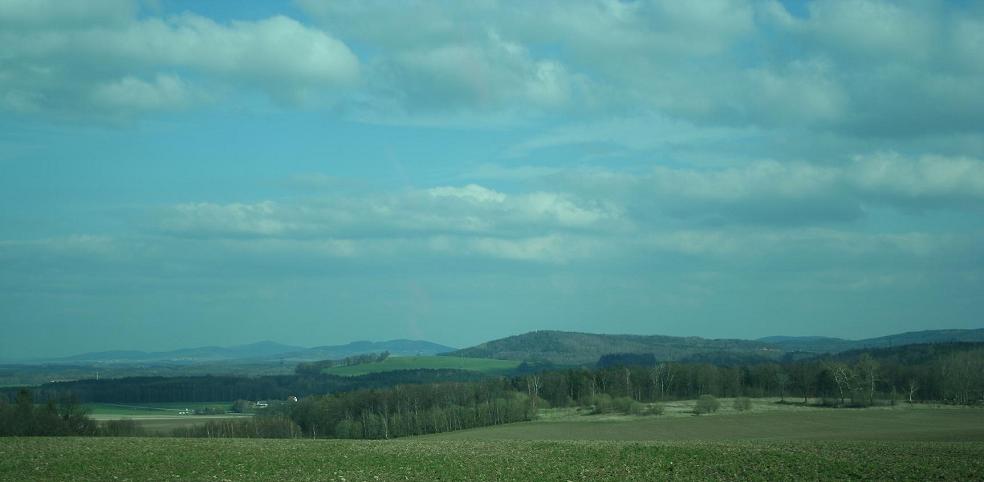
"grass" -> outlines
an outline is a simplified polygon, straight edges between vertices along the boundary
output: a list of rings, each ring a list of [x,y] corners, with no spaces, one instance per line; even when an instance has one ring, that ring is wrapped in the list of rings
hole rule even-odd
[[[817,480],[821,479],[976,480],[984,473],[984,443],[868,442],[688,442],[456,441],[428,440],[356,441],[306,440],[93,438],[9,438],[0,440],[0,480],[482,480]]]
[[[391,356],[380,362],[348,366],[342,366],[326,368],[323,373],[345,376],[354,376],[389,371],[413,369],[453,369],[474,371],[486,373],[502,373],[514,369],[519,366],[520,362],[511,360],[502,360],[478,358],[472,358],[441,356]]]

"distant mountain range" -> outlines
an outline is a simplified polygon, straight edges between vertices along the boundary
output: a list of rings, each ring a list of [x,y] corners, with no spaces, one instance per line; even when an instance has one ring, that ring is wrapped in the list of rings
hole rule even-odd
[[[437,355],[529,361],[545,361],[561,365],[592,365],[603,355],[617,353],[653,354],[657,360],[706,362],[734,361],[749,362],[779,359],[788,353],[811,354],[835,353],[868,348],[880,348],[913,344],[952,342],[984,342],[984,329],[949,329],[911,332],[859,340],[812,336],[771,336],[754,340],[638,335],[596,334],[559,331],[536,331],[490,341],[460,350],[428,341],[399,339],[379,342],[357,341],[342,345],[330,345],[308,348],[265,341],[250,344],[226,347],[210,346],[158,352],[128,351],[109,351],[88,353],[56,359],[37,360],[33,363],[82,364],[205,364],[293,362],[339,359],[355,355],[387,351],[396,356]]]
[[[306,361],[343,358],[355,355],[387,351],[394,355],[433,355],[456,350],[454,348],[427,341],[398,339],[383,342],[357,341],[342,345],[308,348],[265,341],[250,344],[227,347],[210,346],[158,352],[130,351],[113,351],[93,352],[45,361],[50,362],[79,363],[147,363],[154,362],[195,363],[233,361],[259,362],[276,360],[295,361]]]
[[[861,340],[849,340],[837,338],[772,336],[755,340],[709,339],[694,337],[595,334],[558,331],[537,331],[487,342],[446,354],[450,356],[474,357],[534,361],[538,360],[564,365],[584,365],[596,363],[601,355],[617,353],[654,354],[657,360],[676,361],[717,361],[721,360],[746,361],[776,359],[791,351],[813,354],[836,353],[850,350],[930,343],[959,342],[984,342],[984,329],[952,330],[918,331]]]
[[[427,341],[419,340],[396,339],[382,342],[360,341],[352,342],[344,345],[315,347],[293,352],[282,354],[282,358],[289,360],[306,361],[344,358],[350,356],[369,353],[380,353],[386,351],[392,355],[399,356],[434,355],[455,351],[455,348]]]

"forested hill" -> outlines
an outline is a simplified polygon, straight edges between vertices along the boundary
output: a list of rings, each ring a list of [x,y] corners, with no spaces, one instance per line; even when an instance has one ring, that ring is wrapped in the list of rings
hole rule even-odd
[[[786,351],[795,351],[815,353],[837,353],[852,350],[858,350],[918,344],[962,342],[984,342],[984,329],[945,329],[943,330],[930,330],[909,332],[868,339],[854,340],[835,338],[809,336],[805,337],[793,337],[777,336],[758,339],[758,341],[777,346]]]
[[[652,353],[657,360],[678,360],[704,353],[730,353],[777,359],[785,351],[773,345],[758,341],[726,339],[708,339],[696,337],[684,337],[633,335],[616,335],[555,331],[535,331],[491,341],[473,347],[447,353],[451,356],[489,358],[532,361],[545,361],[560,365],[593,365],[604,355],[615,353]]]

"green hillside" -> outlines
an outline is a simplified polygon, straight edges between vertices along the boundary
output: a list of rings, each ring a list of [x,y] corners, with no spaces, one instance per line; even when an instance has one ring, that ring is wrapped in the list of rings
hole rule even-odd
[[[323,369],[324,373],[343,376],[355,376],[381,372],[416,369],[452,369],[473,371],[485,373],[499,373],[506,372],[515,368],[519,365],[520,361],[476,358],[467,358],[447,356],[391,356],[380,362],[346,366],[339,366]]]
[[[493,358],[491,359],[526,361],[542,360],[563,365],[592,365],[603,355],[615,353],[653,353],[658,360],[680,360],[695,355],[711,353],[721,353],[770,358],[777,358],[784,352],[773,345],[757,341],[726,339],[707,339],[696,337],[686,337],[594,334],[558,331],[537,331],[495,340],[447,354],[456,357]]]

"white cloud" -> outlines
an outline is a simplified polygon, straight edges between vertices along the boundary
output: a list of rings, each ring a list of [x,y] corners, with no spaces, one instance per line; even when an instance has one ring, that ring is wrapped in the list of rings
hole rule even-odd
[[[0,89],[6,91],[3,104],[12,110],[66,112],[91,109],[81,99],[93,97],[99,107],[144,110],[155,108],[172,109],[176,100],[190,101],[215,97],[228,90],[224,86],[259,89],[278,100],[288,102],[334,96],[333,92],[352,88],[360,82],[359,60],[345,44],[326,33],[283,16],[277,16],[256,21],[234,21],[224,24],[193,14],[187,13],[176,17],[139,19],[132,16],[111,23],[83,22],[73,28],[63,28],[55,18],[0,31],[0,43],[6,47],[0,58]],[[187,96],[189,91],[201,91],[205,95]],[[206,95],[209,88],[216,95]]]
[[[313,238],[328,236],[383,238],[445,234],[449,233],[472,236],[487,235],[514,237],[533,235],[540,236],[572,231],[625,228],[626,222],[617,206],[611,203],[590,202],[559,193],[541,192],[508,195],[474,184],[459,187],[447,186],[383,195],[340,196],[288,203],[270,201],[248,204],[187,203],[165,208],[161,213],[160,229],[180,236],[195,237]]]
[[[824,165],[803,162],[766,160],[702,166],[656,166],[642,172],[627,172],[596,168],[559,170],[528,165],[517,169],[487,166],[470,174],[477,179],[509,179],[531,184],[550,184],[569,194],[567,199],[582,199],[577,210],[564,211],[562,201],[555,205],[554,219],[583,220],[589,225],[598,225],[598,219],[620,219],[629,224],[663,222],[666,218],[716,224],[791,225],[799,226],[835,222],[857,222],[868,211],[889,206],[899,212],[929,209],[959,211],[984,209],[984,159],[939,155],[907,156],[889,152],[857,156],[850,162]],[[587,209],[583,199],[596,199],[597,210]],[[539,199],[531,194],[531,202]]]
[[[40,26],[66,28],[91,26],[95,24],[115,24],[124,23],[135,13],[134,3],[130,0],[90,0],[82,2],[66,2],[58,0],[1,0],[0,5],[0,27],[7,29],[34,28]]]
[[[451,197],[465,199],[477,202],[489,202],[502,203],[506,198],[505,194],[474,184],[469,184],[463,187],[439,187],[428,189],[427,193],[434,197]]]
[[[867,194],[891,196],[912,200],[948,201],[953,200],[962,200],[976,202],[984,202],[984,161],[966,157],[947,157],[935,155],[928,155],[917,158],[905,158],[895,153],[881,153],[856,157],[853,165],[849,169],[850,180]]]
[[[194,96],[183,80],[176,76],[159,74],[153,81],[149,82],[130,76],[125,77],[117,81],[97,85],[93,90],[92,97],[93,102],[100,107],[112,110],[120,109],[125,110],[173,110],[182,108],[193,101]]]
[[[209,203],[198,203],[180,204],[173,207],[173,215],[165,218],[162,222],[162,228],[168,231],[188,234],[195,236],[223,235],[242,236],[279,236],[301,227],[281,217],[280,210],[276,203],[269,201],[253,204],[233,203],[224,205]]]
[[[20,112],[83,111],[90,107],[74,101],[98,86],[132,77],[148,83],[159,75],[180,75],[189,88],[219,99],[221,93],[240,100],[257,88],[285,105],[330,106],[350,117],[370,122],[425,124],[515,124],[554,115],[573,120],[587,115],[634,116],[641,111],[700,126],[748,127],[895,138],[927,137],[946,132],[975,132],[984,121],[984,97],[978,93],[984,72],[983,15],[969,6],[872,1],[810,3],[806,18],[794,17],[780,3],[733,0],[686,2],[658,0],[512,3],[507,1],[411,3],[305,0],[298,3],[323,30],[280,15],[255,21],[218,22],[192,13],[165,18],[137,15],[132,4],[99,1],[90,8],[36,8],[32,2],[5,2],[0,21],[17,28],[0,29],[0,42],[7,47],[0,55],[0,107]],[[359,45],[360,60],[345,42]]]

